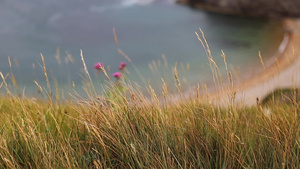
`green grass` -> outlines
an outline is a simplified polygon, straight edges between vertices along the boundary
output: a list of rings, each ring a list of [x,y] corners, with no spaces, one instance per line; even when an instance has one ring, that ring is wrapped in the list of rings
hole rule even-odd
[[[133,97],[126,97],[120,93],[123,99],[105,101],[101,100],[87,101],[79,103],[66,102],[62,103],[52,103],[17,97],[0,98],[0,135],[1,139],[0,150],[0,168],[7,168],[297,168],[300,164],[299,129],[300,131],[299,108],[294,105],[273,106],[268,108],[257,107],[247,108],[239,108],[232,106],[225,108],[218,108],[197,100],[187,100],[178,105],[153,104],[148,102],[146,97],[137,92],[129,91]]]
[[[282,89],[278,89],[274,91],[264,98],[261,103],[262,105],[266,105],[283,104],[297,104],[297,100],[299,100],[299,95],[300,97],[299,90],[300,89],[295,89],[286,88]]]

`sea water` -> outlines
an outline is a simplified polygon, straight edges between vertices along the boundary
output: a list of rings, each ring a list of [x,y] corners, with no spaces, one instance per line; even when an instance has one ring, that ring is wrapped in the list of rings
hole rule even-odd
[[[6,80],[11,89],[20,94],[25,93],[29,95],[36,95],[38,87],[34,81],[46,89],[46,82],[42,66],[41,53],[44,56],[47,70],[51,85],[54,89],[54,81],[58,84],[60,90],[66,95],[73,90],[74,85],[77,92],[84,93],[82,88],[85,84],[84,80],[85,74],[80,56],[80,50],[82,50],[86,64],[96,89],[100,91],[106,78],[101,71],[94,70],[93,65],[97,62],[102,62],[113,80],[112,73],[118,71],[119,62],[128,62],[125,72],[126,79],[138,84],[145,89],[151,84],[155,89],[160,89],[162,77],[170,87],[175,86],[174,75],[174,67],[177,67],[179,79],[186,89],[197,83],[210,83],[212,79],[207,53],[197,38],[195,31],[201,36],[199,28],[203,31],[210,48],[214,60],[217,64],[222,74],[226,74],[225,65],[221,56],[221,50],[225,52],[228,68],[238,76],[243,76],[254,71],[260,63],[258,54],[260,50],[264,61],[275,53],[282,39],[282,26],[280,21],[229,16],[210,13],[177,4],[172,0],[102,0],[98,1],[88,0],[41,1],[37,0],[1,0],[0,5],[0,71],[6,76]],[[12,72],[19,87],[14,87],[10,79]],[[119,48],[130,58],[131,62],[119,53]],[[113,27],[118,39],[118,44],[115,43]],[[11,69],[8,63],[8,56],[12,63]],[[1,91],[5,91],[3,86]]]

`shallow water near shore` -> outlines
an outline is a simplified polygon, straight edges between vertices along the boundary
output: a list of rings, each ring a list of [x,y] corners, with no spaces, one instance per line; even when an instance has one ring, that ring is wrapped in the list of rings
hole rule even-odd
[[[283,29],[280,21],[261,19],[256,19],[218,15],[205,12],[176,4],[172,1],[146,1],[130,0],[115,1],[103,0],[98,2],[90,1],[62,1],[41,2],[36,0],[30,1],[18,1],[0,1],[0,21],[5,24],[0,25],[0,70],[4,75],[11,72],[7,59],[8,55],[12,61],[12,69],[18,85],[17,93],[22,93],[24,88],[27,95],[37,95],[37,88],[34,81],[38,82],[41,86],[46,87],[46,82],[41,65],[40,52],[44,55],[49,77],[51,71],[66,99],[68,92],[72,92],[72,85],[74,81],[76,91],[83,94],[82,85],[83,66],[80,57],[80,49],[82,49],[88,69],[92,77],[96,89],[101,87],[101,81],[105,80],[103,75],[93,69],[94,62],[101,62],[110,67],[109,75],[118,70],[119,63],[127,60],[118,53],[113,34],[113,28],[115,28],[119,43],[118,47],[124,51],[131,59],[132,63],[127,66],[128,71],[127,78],[138,83],[142,86],[153,85],[155,89],[160,89],[162,76],[169,85],[174,87],[173,74],[173,68],[176,63],[181,81],[187,89],[191,84],[211,82],[212,78],[206,53],[194,33],[202,29],[209,44],[213,56],[221,71],[225,73],[224,63],[220,54],[222,49],[225,53],[228,64],[241,75],[251,73],[260,63],[257,51],[261,51],[263,59],[266,60],[275,53],[282,39]],[[167,67],[162,58],[162,54],[167,57]],[[67,58],[67,53],[72,55],[73,63]],[[59,48],[60,60],[55,58],[56,54]],[[139,73],[143,76],[145,82],[140,78]],[[53,88],[53,79],[49,79]],[[13,88],[12,82],[8,85]],[[133,67],[137,67],[138,73]]]

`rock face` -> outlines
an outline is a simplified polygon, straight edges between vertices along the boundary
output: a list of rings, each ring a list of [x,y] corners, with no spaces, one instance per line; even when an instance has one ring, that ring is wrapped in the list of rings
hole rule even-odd
[[[231,14],[242,15],[262,17],[284,17],[288,16],[293,17],[300,17],[300,0],[179,0],[179,2],[186,3],[194,7],[197,7],[205,9],[209,11],[220,12],[220,13]]]

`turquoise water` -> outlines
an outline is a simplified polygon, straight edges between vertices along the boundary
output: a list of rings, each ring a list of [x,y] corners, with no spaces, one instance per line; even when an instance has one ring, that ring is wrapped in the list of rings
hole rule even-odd
[[[7,57],[12,59],[12,70],[17,80],[19,94],[25,89],[26,93],[35,95],[37,88],[33,80],[46,87],[46,83],[41,66],[40,52],[44,55],[49,75],[51,70],[61,89],[66,93],[72,90],[72,83],[76,84],[76,90],[81,92],[83,68],[79,52],[82,48],[88,68],[96,86],[100,86],[103,75],[93,69],[94,62],[102,62],[110,68],[109,75],[117,71],[120,62],[127,60],[118,53],[113,34],[114,27],[119,41],[119,46],[131,59],[133,63],[127,66],[129,74],[126,76],[133,81],[138,82],[142,87],[150,83],[157,89],[160,85],[162,76],[169,84],[174,85],[172,68],[177,63],[180,78],[187,88],[192,84],[212,81],[211,77],[208,59],[203,48],[194,33],[202,29],[210,46],[214,59],[219,65],[220,70],[224,72],[224,66],[221,55],[221,50],[224,50],[229,66],[241,72],[241,74],[251,72],[253,67],[259,64],[258,51],[261,51],[265,60],[275,52],[282,38],[282,29],[279,21],[226,16],[209,13],[176,4],[171,0],[117,0],[113,1],[109,0],[94,1],[90,0],[41,1],[35,0],[19,0],[15,1],[1,0],[0,5],[0,58],[0,71],[4,74],[10,73]],[[55,59],[58,47],[60,51],[61,64]],[[72,55],[74,63],[68,61],[66,52]],[[166,68],[161,55],[166,55],[168,63]],[[134,66],[143,77],[146,83],[141,80]],[[149,65],[155,68],[152,72],[149,68]]]

